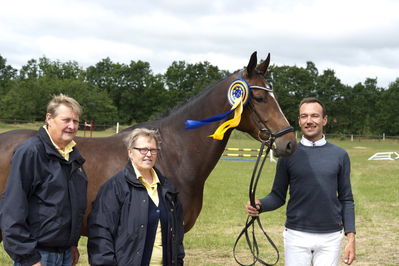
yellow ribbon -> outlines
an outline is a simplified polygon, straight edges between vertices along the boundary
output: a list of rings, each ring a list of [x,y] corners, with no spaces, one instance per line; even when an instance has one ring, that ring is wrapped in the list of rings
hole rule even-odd
[[[222,140],[226,131],[230,128],[235,127],[239,125],[241,119],[241,115],[243,111],[243,104],[241,96],[240,98],[236,98],[234,104],[231,109],[231,110],[235,109],[234,112],[234,116],[233,118],[229,120],[224,122],[223,124],[219,126],[213,134],[208,137],[211,137],[217,140]]]

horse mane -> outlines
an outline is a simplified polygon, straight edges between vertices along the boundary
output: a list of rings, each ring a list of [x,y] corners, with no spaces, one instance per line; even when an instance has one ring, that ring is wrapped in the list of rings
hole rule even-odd
[[[187,107],[190,102],[194,102],[208,92],[213,90],[213,88],[217,87],[219,84],[238,72],[241,70],[237,70],[234,72],[226,76],[215,83],[210,85],[207,87],[203,89],[197,94],[193,96],[192,96],[186,100],[179,102],[179,104],[173,107],[171,107],[163,113],[156,116],[155,115],[155,120],[160,120],[167,117],[176,112],[180,111],[180,109]]]
[[[164,113],[156,115],[152,121],[148,121],[140,123],[137,124],[124,129],[119,132],[123,133],[127,131],[130,131],[137,127],[144,127],[151,128],[154,124],[154,123],[181,111],[185,108],[188,108],[192,105],[189,103],[193,103],[197,100],[201,98],[206,94],[211,91],[221,83],[232,76],[233,75],[239,72],[241,70],[237,70],[233,72],[233,73],[226,76],[215,83],[210,85],[207,87],[203,89],[197,94],[191,97],[186,100],[181,102],[177,105],[168,109]]]

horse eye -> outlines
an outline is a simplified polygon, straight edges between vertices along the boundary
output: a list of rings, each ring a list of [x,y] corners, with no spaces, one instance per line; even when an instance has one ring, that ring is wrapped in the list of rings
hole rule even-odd
[[[265,102],[265,101],[264,97],[260,96],[255,96],[252,98],[256,99],[254,100],[260,103],[261,102]]]

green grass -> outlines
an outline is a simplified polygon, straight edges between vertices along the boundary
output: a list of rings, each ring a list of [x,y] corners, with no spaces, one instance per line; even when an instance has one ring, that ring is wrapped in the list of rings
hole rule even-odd
[[[394,151],[399,152],[399,141],[357,141],[353,142],[334,139],[330,141],[346,149],[351,157],[352,178],[351,178],[355,200],[357,235],[357,259],[353,265],[399,265],[399,227],[398,223],[399,213],[399,160],[393,161],[367,161],[375,152]],[[187,251],[186,265],[236,265],[232,255],[232,248],[236,239],[244,224],[246,217],[244,206],[248,199],[248,188],[254,162],[220,161],[208,179],[205,185],[203,209],[194,227],[185,237],[185,247]],[[278,265],[283,265],[283,250],[282,232],[285,219],[285,206],[277,210],[261,215],[263,225],[278,247],[281,257]],[[271,187],[275,171],[275,164],[267,162],[256,194],[260,197],[268,193]],[[258,148],[259,144],[251,140],[245,140],[233,137],[228,143],[228,147]],[[274,262],[274,252],[267,243],[265,236],[258,234],[258,240],[264,247],[262,257],[268,262]],[[248,252],[244,250],[244,245],[240,245],[240,259],[245,263],[249,263]]]
[[[393,161],[368,161],[368,158],[377,152],[394,151],[399,152],[399,141],[363,141],[336,140],[329,140],[346,149],[351,157],[352,174],[351,178],[355,200],[357,235],[357,258],[353,265],[399,265],[399,207],[399,160]],[[242,228],[246,219],[246,215],[244,207],[248,199],[248,188],[254,162],[220,161],[209,177],[205,185],[203,207],[202,211],[193,229],[185,235],[186,265],[236,265],[232,254],[232,250],[235,240]],[[281,257],[278,265],[284,265],[283,251],[282,232],[285,219],[285,206],[277,210],[261,215],[262,222],[267,231],[278,247]],[[258,186],[257,196],[260,197],[268,193],[272,185],[275,169],[275,163],[267,162]],[[259,148],[259,143],[240,133],[234,133],[227,147]],[[263,258],[268,262],[274,262],[274,252],[267,243],[265,238],[257,232]],[[83,237],[80,242],[79,247],[81,255],[80,265],[88,265],[86,250],[87,239]],[[240,243],[238,251],[239,257],[243,262],[248,263],[248,253],[244,248],[244,244]],[[0,265],[11,264],[11,261],[2,248],[0,254]]]

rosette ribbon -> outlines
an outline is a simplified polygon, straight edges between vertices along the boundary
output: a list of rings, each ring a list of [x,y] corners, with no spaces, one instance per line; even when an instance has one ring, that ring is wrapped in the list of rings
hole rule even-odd
[[[246,81],[242,79],[237,79],[232,82],[229,88],[227,97],[229,102],[232,107],[229,111],[213,116],[203,120],[187,120],[185,124],[186,124],[186,129],[195,129],[210,123],[226,119],[234,112],[234,117],[226,121],[217,128],[213,134],[209,136],[217,140],[222,140],[226,131],[231,128],[238,126],[241,120],[241,115],[243,111],[243,107],[248,100],[249,94],[249,87]]]

